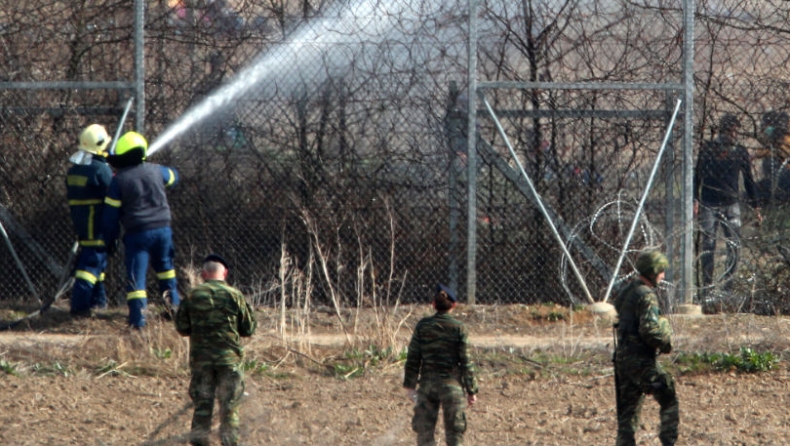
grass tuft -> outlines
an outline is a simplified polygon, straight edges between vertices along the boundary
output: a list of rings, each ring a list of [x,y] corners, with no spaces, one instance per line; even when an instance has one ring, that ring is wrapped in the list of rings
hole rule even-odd
[[[771,370],[779,363],[779,358],[773,353],[769,351],[759,353],[748,347],[741,347],[739,354],[710,352],[694,353],[679,353],[675,360],[680,372],[685,374],[706,373],[713,371],[726,372],[753,373],[766,372]]]

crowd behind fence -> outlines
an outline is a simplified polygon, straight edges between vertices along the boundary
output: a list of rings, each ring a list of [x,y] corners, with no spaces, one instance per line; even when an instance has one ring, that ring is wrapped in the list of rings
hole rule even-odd
[[[469,177],[465,89],[468,33],[465,2],[406,0],[387,2],[294,1],[268,5],[250,1],[146,1],[145,28],[145,130],[150,141],[230,82],[236,82],[243,94],[186,130],[150,159],[179,170],[183,182],[170,193],[178,273],[185,288],[189,270],[208,252],[219,252],[232,263],[231,281],[259,303],[363,305],[427,300],[433,283],[449,282],[464,295]],[[662,90],[573,91],[502,88],[484,91],[528,175],[548,209],[596,299],[601,298],[613,276],[621,279],[633,269],[630,255],[617,275],[612,271],[667,128],[675,95]],[[532,1],[487,0],[479,7],[478,78],[495,81],[670,83],[681,79],[682,2]],[[81,128],[96,121],[114,131],[129,93],[122,90],[27,89],[0,88],[0,220],[8,235],[0,260],[7,275],[0,285],[3,300],[30,300],[31,288],[43,296],[53,293],[61,280],[74,239],[65,198],[64,174]],[[480,304],[585,303],[580,286],[494,122],[481,107],[476,119],[476,296]],[[788,58],[786,2],[698,1],[695,43],[695,145],[715,135],[718,118],[725,112],[736,113],[744,124],[739,137],[754,155],[761,146],[761,115],[789,107],[783,71]],[[80,2],[0,0],[1,82],[132,80],[133,0]],[[743,257],[732,295],[724,296],[728,309],[768,313],[790,311],[786,293],[790,258],[780,204],[776,204],[760,227],[744,212]],[[678,152],[680,127],[676,125],[658,182],[651,190],[631,248],[675,249],[686,228],[680,226],[681,157]],[[113,303],[123,303],[122,255],[112,257],[106,279]],[[32,287],[17,270],[30,274]],[[672,273],[666,292],[672,296]]]

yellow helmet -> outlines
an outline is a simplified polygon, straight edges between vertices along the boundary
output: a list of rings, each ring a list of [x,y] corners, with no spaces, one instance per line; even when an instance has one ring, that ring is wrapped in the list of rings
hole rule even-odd
[[[147,150],[148,144],[145,138],[140,134],[134,131],[130,131],[121,136],[118,141],[115,148],[115,155],[122,156],[135,149],[139,149],[142,150],[142,156],[144,160]]]
[[[104,151],[109,143],[111,139],[104,126],[97,124],[92,124],[84,129],[80,135],[79,142],[79,149],[94,154],[103,155]]]
[[[146,157],[148,145],[146,140],[141,134],[131,131],[126,133],[118,139],[114,151],[108,155],[108,160],[111,165],[118,169],[142,164]]]

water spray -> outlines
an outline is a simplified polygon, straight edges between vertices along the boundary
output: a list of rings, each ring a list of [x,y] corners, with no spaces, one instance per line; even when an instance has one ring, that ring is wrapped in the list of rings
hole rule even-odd
[[[356,46],[361,48],[374,39],[386,39],[390,31],[396,26],[403,27],[402,17],[411,11],[406,9],[396,10],[398,6],[373,0],[359,0],[351,4],[339,3],[325,13],[325,18],[308,23],[279,46],[258,56],[256,60],[236,74],[233,78],[196,105],[190,108],[165,129],[149,146],[147,154],[152,155],[193,127],[245,100],[281,94],[287,95],[299,91],[307,92],[328,77],[339,77],[348,72],[353,61],[364,63],[365,58],[350,51],[341,51],[345,47]],[[314,73],[309,70],[302,70],[295,76],[292,68],[297,65],[301,67],[318,67]],[[271,84],[264,87],[263,82],[271,78]]]

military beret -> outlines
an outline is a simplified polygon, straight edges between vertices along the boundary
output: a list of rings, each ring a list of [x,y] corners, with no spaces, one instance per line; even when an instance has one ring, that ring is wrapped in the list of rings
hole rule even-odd
[[[443,291],[445,292],[451,301],[456,302],[457,302],[457,298],[455,292],[450,288],[440,283],[438,283],[436,289],[436,293]]]
[[[210,262],[216,262],[222,264],[225,268],[229,270],[229,265],[222,257],[217,254],[211,253],[213,254],[210,254],[204,258],[203,263]]]

